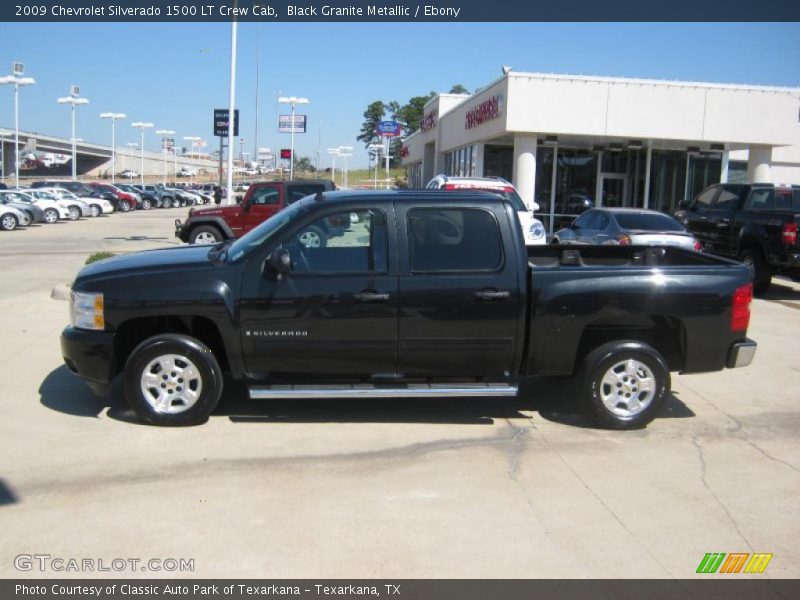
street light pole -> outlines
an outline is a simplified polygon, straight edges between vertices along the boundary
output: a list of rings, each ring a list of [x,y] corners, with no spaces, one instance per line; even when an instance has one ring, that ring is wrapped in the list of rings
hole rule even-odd
[[[335,185],[336,157],[340,154],[340,150],[337,148],[328,148],[327,153],[331,156],[332,164],[332,180]]]
[[[116,155],[115,132],[115,123],[117,119],[125,119],[126,115],[123,113],[103,112],[99,116],[104,119],[111,119],[112,125],[112,184],[115,184],[116,166]]]
[[[141,137],[141,143],[140,147],[141,155],[141,171],[140,175],[142,188],[144,188],[144,131],[146,128],[150,128],[154,127],[153,123],[147,122],[136,122],[131,124],[131,126],[140,129]]]
[[[194,159],[194,152],[195,144],[201,140],[201,138],[197,136],[185,136],[183,139],[190,142],[190,159]],[[193,182],[193,168],[189,168],[189,175],[190,181],[189,179],[190,186]]]
[[[31,77],[22,77],[24,70],[24,64],[15,61],[12,66],[13,75],[0,78],[0,84],[14,84],[15,126],[15,183],[16,189],[19,189],[19,94],[19,86],[33,85],[37,82]]]
[[[127,142],[126,145],[131,153],[137,148],[138,148],[139,144],[134,142]],[[130,185],[132,181],[132,173],[131,175],[132,170],[130,167],[126,167],[128,171],[129,183]]]
[[[237,39],[238,23],[236,19],[232,20],[231,39],[230,68],[229,103],[228,137],[227,178],[227,204],[235,204],[233,192],[233,141],[236,123],[235,114],[236,63]]]
[[[296,104],[308,104],[309,100],[304,97],[298,97],[293,96],[289,97],[281,97],[278,99],[279,103],[291,104],[291,120],[290,131],[291,135],[290,177],[291,181],[293,178],[294,152],[295,122],[295,112]]]
[[[163,184],[166,188],[167,180],[167,146],[166,141],[168,137],[174,135],[176,131],[160,129],[155,132],[162,137],[163,161]],[[174,139],[173,141],[173,149],[174,147]]]
[[[349,146],[339,146],[339,154],[342,158],[343,164],[343,188],[348,190],[348,175],[347,158],[352,156],[353,147]]]
[[[71,139],[72,153],[72,181],[75,181],[77,176],[77,161],[76,138],[76,105],[85,104],[89,103],[88,99],[79,97],[79,90],[78,86],[73,85],[70,92],[70,96],[66,97],[58,98],[58,103],[67,104],[71,104],[71,115],[72,135]]]

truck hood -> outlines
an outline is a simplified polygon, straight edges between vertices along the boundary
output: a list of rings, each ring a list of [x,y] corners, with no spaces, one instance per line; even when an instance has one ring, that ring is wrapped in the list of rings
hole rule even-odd
[[[135,274],[139,275],[150,270],[157,270],[162,272],[166,268],[172,267],[180,271],[191,270],[205,266],[211,267],[212,263],[209,258],[210,247],[190,245],[166,249],[143,251],[114,257],[96,262],[86,266],[80,270],[76,278],[74,288],[87,281]]]

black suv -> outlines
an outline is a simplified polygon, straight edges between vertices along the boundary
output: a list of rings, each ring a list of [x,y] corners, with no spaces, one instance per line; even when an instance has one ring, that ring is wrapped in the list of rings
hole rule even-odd
[[[754,293],[763,294],[770,285],[772,276],[779,273],[795,277],[800,276],[800,246],[798,242],[798,226],[800,222],[800,186],[792,185],[726,183],[713,185],[707,188],[690,201],[683,201],[674,216],[689,229],[701,243],[705,250],[719,255],[736,258],[750,265],[754,273]]]

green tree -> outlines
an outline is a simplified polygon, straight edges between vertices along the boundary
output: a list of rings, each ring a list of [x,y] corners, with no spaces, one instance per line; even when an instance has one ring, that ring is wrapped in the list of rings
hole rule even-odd
[[[464,86],[461,84],[457,84],[452,86],[449,93],[454,94],[468,94],[470,93],[468,89]]]
[[[379,137],[376,132],[379,124],[383,119],[387,107],[383,101],[378,100],[371,103],[363,114],[364,118],[360,132],[356,139],[364,143],[365,147],[370,144],[379,142]]]
[[[314,167],[310,158],[306,156],[297,156],[294,161],[294,168],[295,172],[309,172],[314,170]]]
[[[400,108],[397,114],[398,118],[403,126],[405,135],[410,135],[419,129],[424,113],[424,105],[436,94],[431,91],[428,95],[412,97],[408,102]]]

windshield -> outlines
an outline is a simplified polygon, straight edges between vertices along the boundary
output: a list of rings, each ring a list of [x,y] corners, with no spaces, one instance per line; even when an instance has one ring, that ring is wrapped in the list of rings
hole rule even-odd
[[[32,190],[28,193],[39,199],[52,200],[54,201],[58,199],[50,192],[43,191],[39,190]]]
[[[247,255],[262,245],[269,240],[286,225],[298,215],[306,211],[304,200],[293,204],[289,205],[234,242],[227,250],[226,259],[229,262],[235,262]]]
[[[614,216],[622,229],[633,230],[662,231],[670,231],[681,232],[685,231],[684,227],[676,220],[668,215],[648,213],[616,213]]]
[[[33,202],[34,199],[27,195],[19,192],[0,192],[0,198],[5,202],[24,202],[29,204]]]
[[[60,198],[67,198],[74,199],[78,197],[70,191],[62,188],[52,190],[53,194]]]

